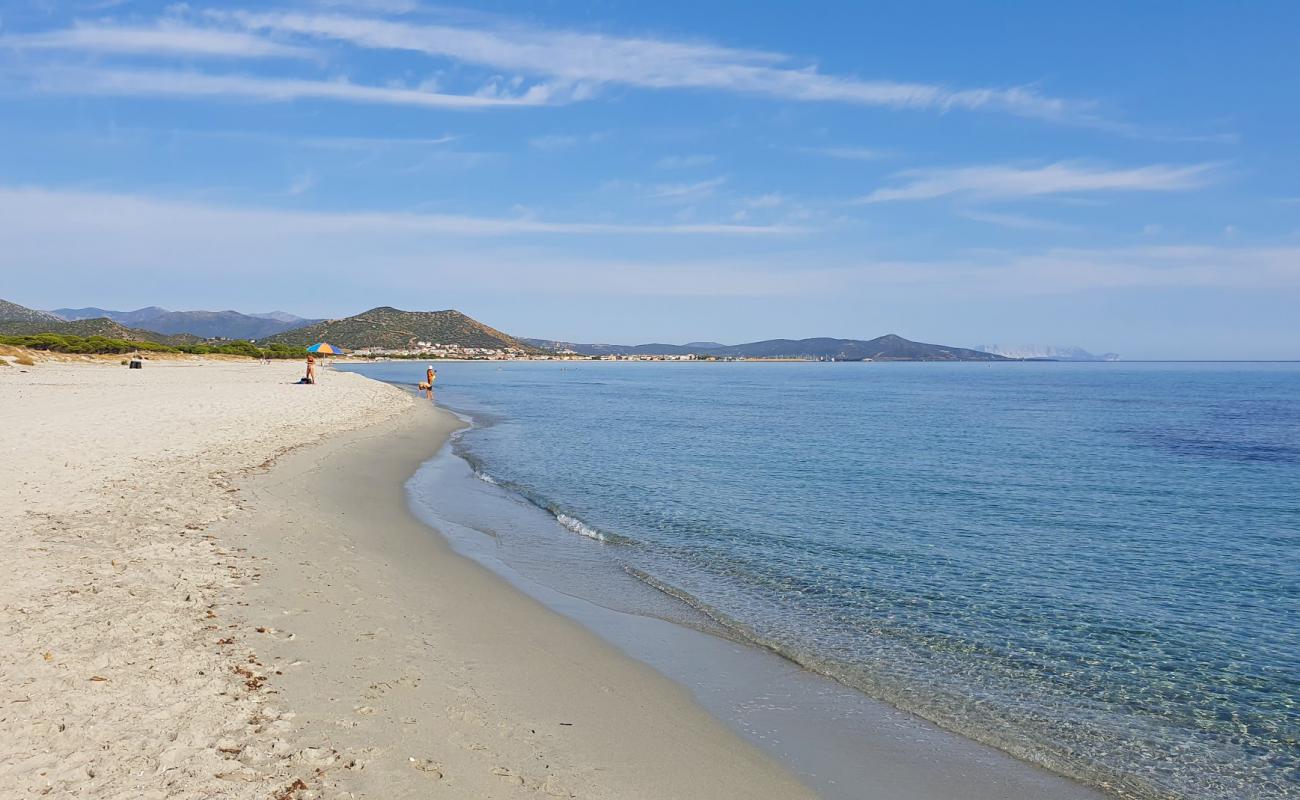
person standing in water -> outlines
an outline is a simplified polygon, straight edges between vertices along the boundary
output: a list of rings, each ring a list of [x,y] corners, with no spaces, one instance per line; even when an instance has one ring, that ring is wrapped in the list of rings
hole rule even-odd
[[[426,368],[426,379],[425,386],[429,399],[433,400],[433,391],[434,383],[437,377],[436,372],[431,364]]]

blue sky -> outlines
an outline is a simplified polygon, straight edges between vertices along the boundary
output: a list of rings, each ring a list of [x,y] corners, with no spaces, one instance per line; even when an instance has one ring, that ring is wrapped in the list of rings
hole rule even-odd
[[[799,3],[708,2],[477,3],[473,9],[396,0],[270,3],[12,2],[0,9],[0,296],[30,306],[282,309],[309,316],[343,316],[380,304],[412,309],[456,308],[515,334],[584,341],[725,341],[822,335],[866,338],[889,332],[944,344],[1076,344],[1133,358],[1300,358],[1300,88],[1300,7],[1292,3]]]

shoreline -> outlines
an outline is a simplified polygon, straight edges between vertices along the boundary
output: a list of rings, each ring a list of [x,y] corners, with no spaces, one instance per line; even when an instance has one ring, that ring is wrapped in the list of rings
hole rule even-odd
[[[626,569],[600,582],[599,599],[591,599],[587,580],[601,560],[577,554],[597,546],[546,509],[483,475],[450,445],[411,478],[412,502],[420,516],[461,554],[487,567],[503,581],[596,633],[626,654],[690,689],[698,705],[791,770],[826,800],[855,800],[866,797],[896,800],[943,800],[958,796],[975,800],[1055,798],[1077,800],[1102,800],[1103,792],[876,699],[752,639],[743,638],[707,617],[693,623],[677,613],[652,610],[656,598],[681,606],[692,616],[700,613],[696,607]],[[584,579],[574,583],[566,572],[566,561],[577,557]],[[526,542],[511,535],[512,529],[537,530],[540,542]],[[457,502],[454,509],[439,508],[438,498],[478,497]],[[611,590],[623,599],[607,606]]]
[[[510,541],[488,528],[455,529],[423,514],[413,486],[426,472],[451,466],[486,487],[448,442],[464,421],[398,387],[363,375],[327,370],[318,387],[294,387],[298,365],[185,361],[130,372],[103,364],[48,364],[1,379],[10,465],[0,502],[27,515],[8,544],[24,575],[0,595],[0,619],[15,645],[0,654],[0,676],[6,679],[0,722],[0,784],[76,796],[187,796],[208,791],[231,797],[387,796],[393,791],[503,798],[523,789],[550,796],[801,797],[937,800],[944,798],[1101,798],[1091,789],[881,703],[770,652],[642,611],[610,608],[520,571],[505,557]],[[554,570],[563,558],[546,547],[536,564]]]
[[[496,798],[525,788],[552,796],[794,798],[815,796],[781,766],[699,706],[686,688],[628,656],[588,629],[516,590],[478,563],[455,553],[443,537],[413,516],[407,503],[405,481],[440,449],[448,434],[462,424],[446,410],[417,408],[398,418],[288,454],[269,472],[242,481],[253,514],[220,534],[236,538],[258,564],[262,578],[247,590],[247,616],[268,632],[258,643],[258,655],[276,664],[274,684],[284,706],[293,710],[295,735],[319,744],[321,787],[363,795],[452,790],[459,796]]]

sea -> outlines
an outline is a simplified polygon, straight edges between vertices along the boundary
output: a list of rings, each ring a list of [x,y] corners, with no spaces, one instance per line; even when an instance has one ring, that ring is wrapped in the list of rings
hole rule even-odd
[[[1118,797],[1265,800],[1300,797],[1300,363],[879,363],[439,362],[436,401],[473,423],[456,437],[440,468],[421,471],[409,490],[437,526],[482,539],[487,553],[535,581],[612,609],[662,619],[758,647],[933,724]],[[423,378],[424,362],[387,362],[355,368],[366,375],[410,387]],[[450,469],[483,489],[448,491]]]

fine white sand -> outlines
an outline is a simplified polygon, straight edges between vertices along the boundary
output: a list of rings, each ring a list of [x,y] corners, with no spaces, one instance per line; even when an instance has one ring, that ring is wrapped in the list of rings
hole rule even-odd
[[[404,392],[354,375],[326,372],[318,386],[295,386],[299,364],[149,362],[143,371],[105,365],[0,367],[0,543],[8,560],[0,601],[0,796],[297,798],[374,797],[798,798],[809,795],[790,775],[694,705],[687,692],[458,555],[407,513],[402,483],[438,447],[455,422]]]
[[[339,430],[367,425],[409,409],[412,399],[397,389],[355,376],[329,372],[318,386],[294,386],[301,364],[150,362],[141,371],[108,364],[55,364],[0,367],[0,540],[6,563],[0,587],[0,797],[65,796],[104,798],[199,797],[265,798],[310,770],[319,753],[282,737],[293,725],[262,683],[268,670],[250,649],[237,608],[257,572],[248,559],[208,532],[210,525],[243,513],[233,479],[285,452]],[[276,751],[276,757],[253,766],[230,757],[254,746]]]

